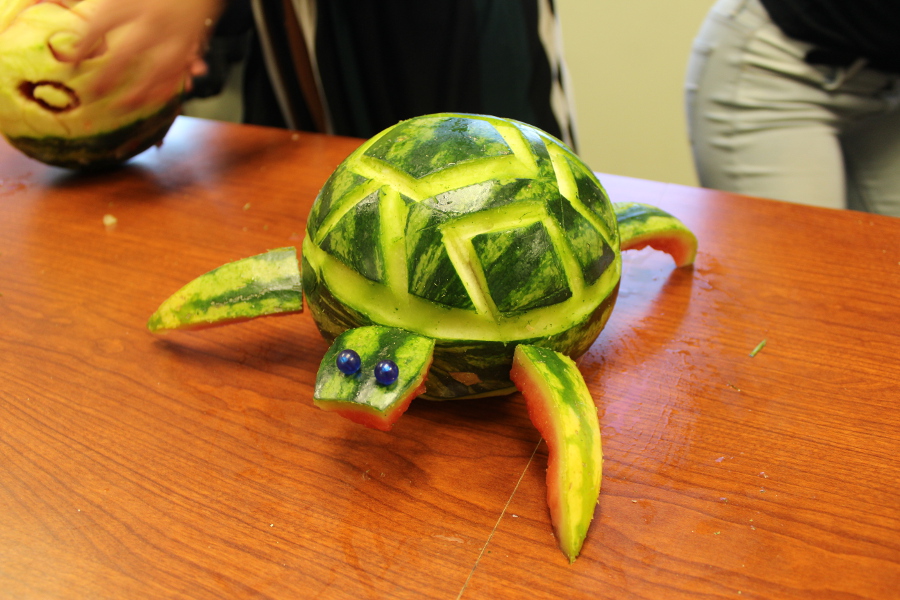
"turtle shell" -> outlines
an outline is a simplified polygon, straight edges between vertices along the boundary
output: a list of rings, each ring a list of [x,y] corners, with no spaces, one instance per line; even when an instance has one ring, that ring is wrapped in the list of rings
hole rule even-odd
[[[508,376],[515,347],[522,343],[551,348],[575,358],[587,350],[605,325],[613,306],[622,270],[616,216],[608,196],[592,171],[564,143],[536,128],[513,120],[469,114],[434,114],[403,121],[368,140],[337,168],[320,192],[309,214],[303,249],[303,287],[311,313],[322,334],[330,340],[349,328],[375,324],[402,328],[435,339],[434,360],[423,397],[445,399],[505,394],[515,389]]]

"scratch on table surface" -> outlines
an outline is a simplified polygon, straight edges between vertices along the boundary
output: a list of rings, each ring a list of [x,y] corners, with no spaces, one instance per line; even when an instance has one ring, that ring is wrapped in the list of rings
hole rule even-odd
[[[494,526],[484,544],[477,558],[458,595],[456,600],[460,600],[464,593],[482,558],[511,502],[516,493],[518,488],[534,457],[543,440],[539,440],[523,470],[514,488],[506,502]]]

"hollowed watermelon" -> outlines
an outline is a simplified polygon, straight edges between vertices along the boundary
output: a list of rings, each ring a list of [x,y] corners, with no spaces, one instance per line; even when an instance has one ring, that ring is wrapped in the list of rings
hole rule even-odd
[[[80,0],[58,0],[51,2],[36,0],[7,0],[0,8],[0,131],[12,145],[27,155],[48,164],[75,169],[96,169],[116,165],[161,142],[180,110],[180,89],[175,89],[168,100],[150,102],[125,111],[117,102],[129,91],[131,83],[141,77],[142,63],[139,57],[115,89],[98,97],[91,92],[98,74],[116,50],[116,44],[103,41],[87,59],[77,65],[65,59],[86,23],[71,10]]]

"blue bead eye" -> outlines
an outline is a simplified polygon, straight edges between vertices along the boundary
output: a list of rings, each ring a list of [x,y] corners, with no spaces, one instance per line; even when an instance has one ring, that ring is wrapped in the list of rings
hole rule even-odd
[[[377,382],[382,385],[390,385],[397,381],[399,374],[399,368],[393,361],[387,360],[382,360],[375,366],[374,375]]]
[[[336,367],[343,373],[349,375],[356,373],[360,369],[361,363],[361,359],[357,352],[351,349],[345,349],[339,353],[336,359]]]

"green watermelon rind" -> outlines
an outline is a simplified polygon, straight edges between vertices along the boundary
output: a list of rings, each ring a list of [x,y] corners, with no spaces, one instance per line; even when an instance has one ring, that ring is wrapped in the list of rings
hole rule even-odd
[[[181,110],[181,96],[174,98],[153,115],[128,124],[114,130],[85,137],[68,138],[55,136],[34,137],[26,136],[7,136],[9,143],[26,155],[49,165],[75,170],[103,170],[118,166],[151,147],[160,144]]]
[[[618,280],[601,302],[578,322],[572,323],[565,329],[549,335],[531,335],[526,330],[520,338],[502,341],[471,339],[466,336],[443,338],[435,336],[434,360],[426,382],[426,390],[422,397],[431,400],[444,400],[489,397],[511,393],[516,390],[508,375],[515,347],[522,343],[546,347],[577,357],[587,351],[603,329],[611,314],[618,291]],[[322,284],[319,273],[310,265],[305,254],[302,260],[302,284],[310,312],[323,337],[330,342],[348,329],[377,324],[370,317],[336,298],[329,287]],[[409,311],[404,311],[400,318],[409,323]],[[467,383],[473,375],[478,378],[477,382]]]
[[[284,247],[225,264],[194,279],[164,301],[149,319],[147,325],[150,332],[159,333],[171,330],[207,327],[266,316],[299,312],[303,306],[300,270],[295,247]]]
[[[468,340],[436,341],[435,358],[422,398],[433,400],[446,400],[489,397],[512,393],[516,389],[509,376],[509,371],[516,348],[523,344],[548,348],[570,356],[580,356],[587,351],[599,335],[611,315],[616,295],[615,290],[588,318],[562,333],[552,336],[531,338],[510,342],[483,342]],[[467,383],[472,375],[479,377],[480,383]]]
[[[511,376],[525,398],[529,416],[548,445],[547,498],[554,530],[560,547],[570,562],[574,562],[581,550],[595,511],[601,485],[603,456],[597,409],[585,382],[574,361],[563,354],[541,347],[521,345],[516,349]]]
[[[470,339],[504,341],[513,341],[558,335],[588,318],[594,311],[612,292],[619,282],[621,270],[621,259],[617,256],[604,273],[593,285],[583,288],[581,293],[555,305],[534,309],[528,312],[496,315],[489,312],[449,308],[409,294],[404,294],[366,278],[315,246],[308,237],[303,241],[304,279],[304,290],[307,295],[307,302],[315,315],[319,298],[309,290],[321,287],[326,287],[334,305],[343,305],[348,311],[360,315],[365,314],[368,322],[407,329],[438,339]],[[336,335],[333,327],[328,327],[332,335]],[[509,277],[516,277],[517,273],[509,273]],[[322,307],[321,312],[333,310]]]
[[[418,202],[449,190],[462,188],[474,181],[490,181],[498,171],[507,182],[516,178],[534,180],[550,176],[557,178],[561,190],[566,198],[577,203],[577,208],[585,217],[598,225],[597,230],[613,250],[618,250],[618,238],[615,226],[615,218],[608,195],[594,173],[584,165],[564,143],[543,131],[516,120],[462,113],[439,113],[409,120],[466,119],[489,123],[499,131],[514,153],[456,162],[439,172],[420,178],[398,172],[394,167],[378,158],[379,153],[369,151],[395,128],[390,128],[368,139],[340,164],[326,182],[311,210],[307,225],[307,233],[318,245],[331,227],[330,222],[338,220],[356,202],[379,188],[375,180],[386,175],[401,194]],[[591,186],[596,195],[590,198],[579,198],[579,191]],[[539,155],[542,160],[537,164],[533,155]],[[346,193],[356,186],[359,193]],[[351,164],[356,171],[348,171]]]
[[[368,140],[340,164],[323,187],[310,212],[303,247],[303,285],[310,311],[325,339],[332,339],[346,329],[371,324],[403,328],[436,339],[435,359],[425,395],[433,400],[506,394],[515,389],[507,376],[515,346],[524,342],[546,345],[577,356],[587,350],[606,322],[615,299],[621,272],[618,232],[610,199],[594,174],[562,142],[526,124],[490,116],[444,113],[405,121]],[[378,243],[377,253],[360,253],[358,247]]]
[[[695,235],[680,219],[657,207],[641,203],[613,203],[621,242],[621,251],[634,250],[650,247],[670,254],[678,267],[690,266],[695,261],[698,249],[698,241]]]
[[[336,338],[322,360],[317,375],[313,398],[315,404],[322,409],[336,412],[356,422],[385,431],[389,430],[400,417],[413,399],[421,393],[423,382],[431,364],[434,340],[403,330],[378,326],[366,326],[348,330]],[[380,360],[391,360],[398,366],[399,374],[397,381],[388,385],[379,384],[374,378],[374,367]],[[345,349],[354,350],[361,358],[360,370],[353,374],[345,374],[337,367],[336,358]]]

